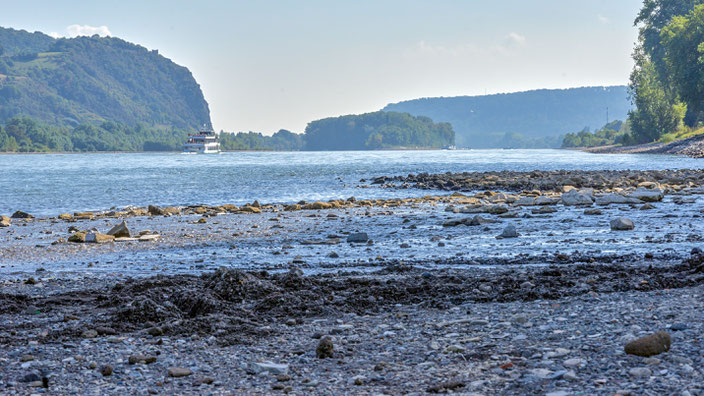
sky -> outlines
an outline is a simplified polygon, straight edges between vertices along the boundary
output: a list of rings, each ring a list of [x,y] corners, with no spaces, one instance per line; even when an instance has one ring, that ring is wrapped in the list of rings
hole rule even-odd
[[[475,95],[521,91],[533,89],[626,84],[633,64],[630,56],[638,33],[632,23],[641,5],[641,0],[482,0],[310,0],[251,1],[225,0],[130,0],[112,1],[44,0],[22,1],[0,0],[0,26],[68,37],[97,34],[115,36],[154,50],[191,70],[208,101],[215,130],[272,133],[280,129],[303,132],[308,122],[325,117],[376,111],[393,102],[424,97]]]

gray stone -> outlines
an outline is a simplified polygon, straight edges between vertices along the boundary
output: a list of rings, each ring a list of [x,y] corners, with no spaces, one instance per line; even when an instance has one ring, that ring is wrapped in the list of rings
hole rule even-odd
[[[268,372],[275,375],[288,373],[289,367],[287,364],[277,364],[270,361],[264,361],[260,362],[251,362],[249,366],[250,370],[255,373]]]
[[[499,236],[501,238],[515,238],[519,236],[514,225],[512,224],[508,224],[510,225],[507,225]]]
[[[651,377],[652,373],[650,369],[645,367],[637,367],[629,370],[629,375],[636,378],[646,378]]]
[[[624,231],[629,230],[633,230],[634,228],[634,224],[630,219],[624,218],[619,218],[612,220],[610,223],[611,230]]]
[[[347,241],[349,243],[363,243],[368,241],[369,239],[367,233],[363,232],[358,232],[360,233],[353,233],[349,235],[348,234]]]
[[[110,229],[107,233],[107,235],[110,235],[116,238],[130,238],[131,236],[128,228],[125,221],[122,221],[122,222],[116,225]]]

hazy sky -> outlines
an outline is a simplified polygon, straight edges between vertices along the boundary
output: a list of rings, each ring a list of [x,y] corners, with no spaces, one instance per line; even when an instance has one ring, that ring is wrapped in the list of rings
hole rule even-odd
[[[510,0],[478,1],[424,0],[217,1],[143,0],[97,1],[0,1],[0,26],[71,36],[79,34],[110,34],[155,50],[179,64],[188,67],[202,87],[216,130],[273,132],[282,128],[301,133],[309,121],[325,117],[378,110],[388,103],[420,97],[474,95],[544,88],[626,84],[632,65],[630,56],[637,32],[632,23],[642,1],[638,0]]]

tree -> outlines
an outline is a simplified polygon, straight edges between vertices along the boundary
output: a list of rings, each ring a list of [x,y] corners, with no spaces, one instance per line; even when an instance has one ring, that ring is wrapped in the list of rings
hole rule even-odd
[[[686,15],[673,17],[668,25],[663,28],[660,35],[662,45],[665,51],[665,64],[672,86],[679,96],[687,105],[687,113],[685,119],[686,124],[690,126],[696,125],[698,121],[703,119],[704,102],[704,4],[694,6],[694,9]]]
[[[658,77],[655,67],[647,58],[641,49],[636,49],[636,66],[631,75],[630,88],[636,109],[629,112],[631,134],[635,143],[648,143],[656,140],[663,134],[675,131],[681,124],[687,107],[676,100],[671,92],[662,83]]]

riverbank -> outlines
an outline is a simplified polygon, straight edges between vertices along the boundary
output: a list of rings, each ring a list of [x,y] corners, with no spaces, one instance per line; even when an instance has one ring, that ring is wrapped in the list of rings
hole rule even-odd
[[[704,394],[704,354],[701,337],[704,332],[704,260],[702,256],[704,172],[696,170],[657,171],[566,171],[488,172],[382,177],[364,182],[359,193],[381,187],[399,198],[340,200],[278,204],[253,202],[243,205],[124,208],[47,217],[11,219],[8,227],[0,228],[0,388],[11,393],[102,394],[420,394],[443,392],[490,394]],[[670,351],[648,358],[624,354],[625,343],[658,330],[666,330],[673,339]],[[124,221],[131,237],[97,238]],[[448,191],[447,193],[405,198],[412,188]],[[69,242],[68,238],[84,232],[105,243]]]
[[[592,153],[606,153],[629,154],[663,154],[682,155],[694,158],[704,158],[704,135],[698,135],[690,138],[675,141],[668,143],[653,143],[630,146],[605,146],[585,148],[580,148],[579,150]]]

